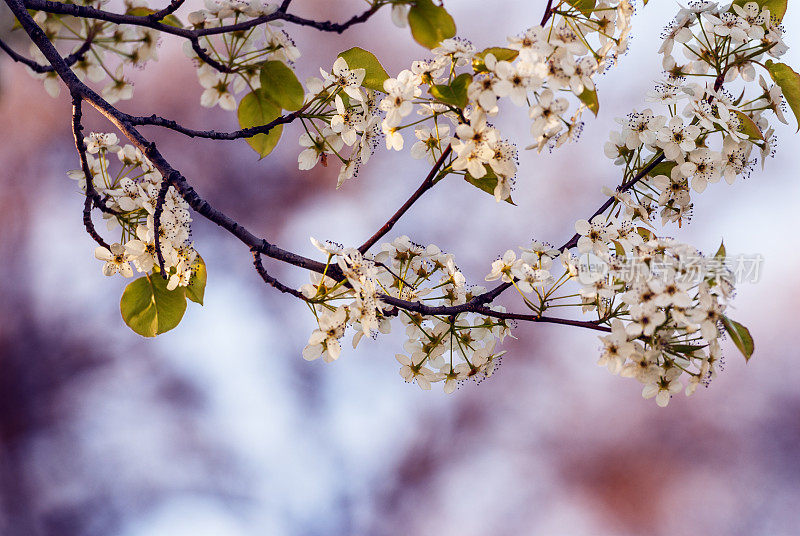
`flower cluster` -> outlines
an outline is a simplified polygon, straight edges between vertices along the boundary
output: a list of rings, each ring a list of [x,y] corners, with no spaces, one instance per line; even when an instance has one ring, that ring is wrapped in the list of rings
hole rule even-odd
[[[380,133],[377,127],[379,114],[374,91],[362,87],[366,69],[360,68],[349,69],[346,59],[339,57],[334,63],[330,72],[320,69],[321,78],[311,77],[306,82],[307,91],[305,108],[309,117],[302,119],[303,132],[298,143],[305,149],[297,156],[300,170],[311,169],[321,161],[326,166],[329,154],[341,162],[337,187],[357,174],[360,165],[368,161],[378,143]],[[345,146],[351,148],[348,155],[343,150]]]
[[[612,334],[601,338],[603,349],[598,364],[607,366],[611,373],[636,379],[644,385],[642,394],[646,398],[655,397],[659,406],[666,406],[671,395],[683,389],[680,378],[688,378],[685,393],[690,396],[701,382],[707,384],[716,374],[716,366],[721,359],[719,338],[723,332],[721,325],[725,308],[733,289],[731,273],[723,267],[700,274],[694,273],[702,256],[692,247],[670,239],[654,238],[631,248],[631,254],[643,261],[636,264],[637,269],[632,271],[616,257],[608,254],[604,256],[609,268],[608,273],[586,283],[581,291],[585,309],[595,309],[601,319],[611,320]]]
[[[102,96],[110,103],[131,99],[133,95],[133,85],[126,75],[126,68],[140,67],[149,61],[157,59],[158,32],[149,28],[138,26],[121,26],[100,20],[79,18],[37,11],[33,19],[40,25],[52,42],[69,44],[72,53],[82,48],[85,42],[91,42],[90,47],[71,68],[81,81],[102,82],[108,79],[102,90]],[[46,91],[55,98],[59,95],[61,84],[57,74],[53,71],[41,74],[30,70],[32,76],[43,79]],[[138,14],[151,12],[147,6],[146,0],[125,0],[126,13]],[[32,58],[40,64],[48,64],[40,49],[31,43]],[[88,0],[81,5],[99,8],[108,0]]]
[[[309,98],[328,105],[314,109],[313,116],[324,120],[318,125],[311,120],[299,142],[306,148],[299,159],[301,169],[307,169],[330,154],[335,155],[342,163],[338,184],[353,176],[375,148],[377,137],[383,136],[387,149],[402,150],[405,144],[403,130],[413,128],[416,141],[411,150],[412,157],[435,163],[450,146],[454,154],[444,167],[446,173],[462,174],[469,182],[488,181],[480,186],[493,193],[497,201],[509,199],[517,168],[517,148],[487,122],[487,118],[499,114],[498,100],[506,97],[516,105],[528,107],[536,147],[557,146],[577,136],[581,128],[579,118],[583,110],[597,100],[592,77],[612,63],[616,55],[626,50],[632,7],[628,0],[617,2],[601,2],[589,14],[568,6],[549,25],[533,27],[519,37],[510,37],[508,48],[496,47],[479,51],[468,41],[459,38],[445,39],[433,52],[433,59],[414,61],[410,68],[384,81],[377,109],[371,105],[375,97],[371,92],[365,97],[349,94],[349,99],[339,93],[358,91],[360,68],[350,71],[342,58],[337,59],[331,78],[309,80]],[[561,93],[571,93],[579,97],[577,110],[569,114],[569,102]],[[402,21],[404,10],[395,5],[394,19]],[[343,145],[354,146],[350,156],[340,154]],[[419,119],[407,120],[415,111]]]
[[[199,41],[200,46],[215,65],[210,64],[200,57],[188,41],[184,43],[184,53],[196,62],[198,79],[204,90],[201,96],[201,105],[205,107],[217,106],[230,112],[237,109],[236,95],[247,89],[253,91],[261,87],[260,68],[265,61],[275,60],[291,64],[300,57],[300,52],[286,32],[277,27],[277,23],[267,21],[263,24],[255,25],[242,31],[228,32],[203,36]],[[217,28],[239,24],[270,15],[277,10],[277,4],[266,4],[258,0],[206,0],[204,9],[192,12],[188,16],[189,27],[193,29]]]
[[[364,335],[391,332],[391,318],[397,316],[404,326],[407,340],[404,344],[405,354],[398,354],[397,358],[401,365],[400,374],[406,381],[415,382],[423,389],[430,389],[432,383],[443,382],[444,392],[451,393],[458,383],[469,379],[478,380],[490,376],[503,352],[495,352],[495,342],[503,340],[511,328],[505,320],[479,314],[465,313],[453,316],[425,315],[388,306],[383,300],[389,297],[435,306],[463,304],[485,289],[467,286],[465,277],[456,266],[452,255],[444,253],[433,244],[425,247],[412,243],[406,235],[381,246],[381,251],[375,255],[363,255],[356,250],[312,239],[312,243],[328,256],[328,265],[335,259],[346,279],[338,282],[328,276],[312,275],[311,282],[301,288],[317,319],[318,327],[311,334],[303,355],[308,361],[322,357],[327,363],[337,359],[341,352],[340,339],[344,336],[348,325],[355,327],[354,348]]]
[[[779,86],[768,84],[762,75],[755,85],[756,67],[765,56],[778,57],[787,50],[781,39],[782,30],[770,17],[769,10],[751,2],[728,11],[714,3],[700,2],[682,10],[666,30],[662,51],[668,78],[657,86],[647,99],[665,106],[665,114],[660,114],[649,108],[633,112],[619,121],[623,129],[612,133],[605,149],[606,155],[625,168],[625,181],[631,180],[647,168],[647,175],[632,192],[617,196],[635,214],[648,218],[651,212],[660,209],[663,222],[687,220],[692,210],[691,191],[703,192],[709,184],[718,182],[723,178],[732,185],[738,176],[747,175],[754,161],[750,156],[755,145],[760,149],[762,161],[773,152],[774,138],[766,113],[773,112],[779,120],[786,122],[782,109],[782,94]],[[688,62],[680,65],[672,55],[676,41],[683,46]],[[743,81],[740,96],[735,98],[723,87],[738,80]],[[715,80],[710,85],[689,82],[688,77],[709,77]]]
[[[139,150],[131,145],[119,146],[116,134],[93,133],[85,139],[88,165],[92,176],[94,189],[99,193],[113,214],[105,214],[108,230],[121,229],[121,239],[108,247],[98,246],[95,251],[96,258],[104,262],[102,270],[107,277],[118,273],[127,278],[134,276],[131,262],[138,272],[151,273],[159,271],[158,255],[156,250],[155,215],[160,190],[162,186],[162,176]],[[171,291],[179,286],[188,286],[191,282],[198,256],[190,240],[191,232],[189,206],[171,185],[167,191],[160,218],[159,243],[166,273],[169,277],[167,288]],[[78,181],[82,192],[87,190],[86,176],[82,168],[68,172],[69,177]],[[109,170],[114,153],[121,167],[115,174]]]
[[[656,234],[655,221],[684,223],[691,217],[693,195],[724,179],[730,184],[749,174],[759,152],[762,162],[774,152],[775,140],[770,113],[785,123],[782,89],[796,110],[797,75],[788,66],[771,62],[787,51],[779,18],[763,1],[726,6],[700,0],[682,8],[664,32],[660,52],[665,76],[647,96],[650,107],[628,113],[605,146],[605,152],[623,171],[620,185],[593,217],[575,222],[575,235],[560,248],[535,240],[494,260],[484,280],[497,283],[492,290],[470,285],[452,256],[434,245],[420,246],[404,235],[370,253],[371,238],[360,250],[311,239],[326,258],[324,269],[296,292],[263,273],[259,255],[270,254],[248,241],[263,279],[306,301],[317,322],[301,355],[307,360],[335,361],[342,354],[342,338],[351,330],[354,349],[363,338],[390,333],[393,320],[402,324],[406,339],[398,359],[401,377],[426,389],[439,382],[448,394],[466,380],[490,377],[505,352],[497,350],[516,320],[568,324],[603,331],[600,366],[643,383],[643,396],[663,406],[681,389],[689,395],[716,375],[721,358],[720,339],[727,332],[748,359],[754,349],[748,332],[724,314],[735,289],[723,246],[713,257],[703,256],[696,248]],[[357,47],[342,52],[330,66],[301,84],[291,67],[301,54],[276,21],[293,17],[262,0],[205,0],[205,8],[189,14],[184,52],[195,60],[204,106],[236,111],[238,93],[249,90],[238,107],[241,128],[269,126],[247,140],[262,157],[270,152],[288,122],[300,125],[298,165],[302,171],[335,161],[340,165],[337,188],[355,176],[379,145],[400,152],[414,133],[410,154],[434,167],[398,216],[430,186],[452,174],[503,201],[510,201],[518,164],[518,148],[491,124],[506,100],[527,112],[533,141],[526,149],[554,149],[580,136],[583,112],[599,110],[595,76],[604,72],[628,49],[633,0],[549,3],[543,22],[495,47],[480,50],[456,34],[442,5],[404,0],[374,0],[364,17],[389,4],[396,25],[410,25],[417,41],[427,42],[433,55],[390,77],[373,54]],[[202,260],[192,246],[189,205],[136,147],[119,145],[116,135],[93,133],[86,140],[85,168],[68,172],[89,196],[99,193],[109,230],[121,228],[121,238],[109,246],[90,228],[104,275],[165,272],[169,292],[202,279]],[[83,40],[86,52],[73,68],[82,80],[112,79],[102,93],[110,102],[131,97],[132,88],[123,75],[124,66],[154,59],[158,33],[148,28],[42,13],[34,15],[52,41]],[[493,302],[502,292],[514,288],[527,311],[510,313]],[[141,16],[156,13],[139,0],[126,0],[126,13]],[[415,21],[428,8],[435,35],[425,36]],[[590,320],[551,315],[570,307]],[[169,327],[156,324],[136,332],[154,335]],[[56,74],[47,73],[44,84],[52,94]],[[121,60],[113,70],[105,59],[116,54]],[[87,198],[85,221],[91,227],[91,200]],[[163,23],[184,27],[172,14]],[[342,25],[316,23],[339,30],[360,17]],[[115,153],[120,169],[109,171]],[[88,5],[100,7],[106,0],[89,0]],[[375,235],[383,236],[396,217]]]

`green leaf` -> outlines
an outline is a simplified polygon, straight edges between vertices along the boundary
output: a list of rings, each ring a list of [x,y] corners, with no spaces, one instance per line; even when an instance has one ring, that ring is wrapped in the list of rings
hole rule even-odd
[[[637,227],[636,231],[641,237],[642,235],[643,240],[648,241],[654,236],[653,232],[648,229],[644,227]]]
[[[672,344],[668,347],[675,352],[681,354],[692,354],[696,351],[702,349],[707,345],[702,345],[678,344]]]
[[[203,259],[198,255],[195,261],[192,265],[193,274],[189,284],[185,289],[186,297],[190,300],[203,306],[204,293],[207,281],[207,273],[206,266]]]
[[[268,98],[262,89],[258,89],[246,95],[240,102],[237,114],[241,128],[246,128],[264,125],[279,117],[281,112],[280,108]],[[278,125],[265,134],[261,133],[246,139],[247,143],[263,158],[269,154],[277,144],[282,134],[283,125]]]
[[[800,131],[800,75],[787,65],[782,63],[776,63],[771,60],[767,60],[766,65],[771,77],[781,89],[798,123],[798,131]]]
[[[485,166],[486,174],[482,177],[477,179],[473,177],[468,173],[464,176],[465,180],[479,189],[489,194],[494,198],[494,191],[499,179],[489,166]],[[510,195],[505,201],[512,205],[516,206]]]
[[[587,16],[591,14],[595,7],[595,0],[566,0],[566,3],[577,9],[582,13]]]
[[[130,7],[126,12],[127,15],[138,16],[147,16],[157,12],[157,10],[145,7]],[[178,18],[174,14],[170,14],[161,19],[161,22],[167,25],[179,28],[183,28],[183,25]]]
[[[787,0],[735,0],[732,4],[743,6],[749,2],[754,1],[758,4],[760,8],[768,8],[770,12],[771,17],[775,18],[779,22],[782,20],[787,10]]]
[[[744,356],[747,362],[751,358],[754,352],[754,342],[750,333],[746,327],[724,315],[721,315],[723,324],[730,337],[736,346]]]
[[[485,65],[485,59],[488,54],[493,54],[497,61],[513,61],[518,56],[519,52],[516,50],[500,47],[490,47],[476,54],[472,61],[473,69],[475,73],[489,72]]]
[[[739,131],[745,134],[752,139],[764,140],[763,134],[756,124],[750,116],[738,110],[734,110],[735,113],[740,120]]]
[[[442,40],[454,37],[456,33],[456,26],[453,19],[444,7],[435,5],[432,0],[416,0],[410,9],[408,15],[408,21],[413,37],[418,43],[427,48],[432,49],[438,46]]]
[[[654,177],[664,175],[671,178],[671,173],[673,168],[677,165],[675,162],[667,161],[665,162],[661,162],[655,166],[648,174],[650,177]]]
[[[163,279],[158,272],[138,279],[128,285],[122,295],[120,303],[120,309],[124,321],[134,332],[146,337],[154,337],[159,334],[169,331],[179,324],[186,309],[186,298],[183,286],[171,291],[167,290],[167,281]]]
[[[726,257],[726,250],[724,245],[724,241],[722,241],[720,246],[714,256],[717,259],[724,260]]]
[[[466,108],[468,101],[468,96],[467,91],[468,87],[472,81],[472,76],[466,73],[457,76],[449,85],[434,85],[430,87],[430,93],[438,100],[444,103],[453,105],[460,109]]]
[[[284,63],[280,61],[268,61],[262,64],[260,75],[261,88],[264,93],[265,97],[281,108],[291,111],[299,110],[303,106],[305,95],[304,90],[293,71]]]
[[[597,94],[596,89],[590,90],[584,88],[583,92],[577,97],[592,111],[595,116],[597,116],[599,109],[599,102]]]
[[[339,54],[347,63],[349,69],[354,69],[361,68],[365,69],[365,76],[361,86],[378,91],[385,92],[383,85],[385,81],[390,77],[375,55],[368,51],[358,47],[354,47]]]

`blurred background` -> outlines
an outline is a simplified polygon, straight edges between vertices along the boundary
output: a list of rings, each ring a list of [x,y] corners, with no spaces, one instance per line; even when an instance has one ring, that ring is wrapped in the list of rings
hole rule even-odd
[[[800,290],[796,231],[800,206],[800,139],[792,125],[778,127],[778,156],[735,187],[719,182],[698,198],[692,224],[664,231],[711,253],[724,237],[728,253],[761,254],[765,259],[759,283],[740,285],[732,316],[752,329],[757,351],[748,365],[728,342],[724,372],[692,398],[677,395],[665,410],[641,398],[639,383],[613,376],[596,364],[600,345],[596,333],[561,326],[519,325],[497,374],[481,385],[467,384],[449,396],[404,383],[397,373],[401,333],[363,343],[331,365],[299,357],[314,323],[305,306],[262,284],[243,245],[202,220],[194,222],[194,240],[208,265],[209,281],[204,308],[191,303],[180,328],[149,341],[134,334],[121,321],[117,302],[127,280],[103,277],[81,222],[82,197],[64,172],[79,165],[71,140],[68,98],[51,99],[23,67],[0,55],[0,513],[2,536],[523,535],[557,536],[798,535],[800,517],[800,374],[796,316]],[[615,118],[646,105],[644,95],[660,75],[659,32],[679,7],[674,2],[653,2],[636,13],[631,51],[597,82],[602,107],[598,119],[588,117],[581,141],[550,154],[522,153],[514,208],[454,179],[436,186],[394,230],[453,253],[470,281],[480,284],[494,256],[534,238],[560,244],[572,234],[572,222],[589,214],[602,202],[601,187],[618,183],[618,172],[601,151]],[[314,256],[309,237],[361,244],[418,185],[428,166],[403,153],[378,152],[357,177],[336,192],[336,168],[297,172],[298,131],[289,126],[276,153],[261,162],[244,142],[192,141],[154,127],[145,132],[207,199],[254,231],[287,248]],[[236,129],[236,115],[199,107],[200,86],[177,41],[164,37],[157,61],[135,75],[135,97],[119,106],[130,113],[159,113],[197,128]],[[375,52],[392,75],[428,53],[392,24],[386,11],[339,37],[287,26],[304,55],[297,67],[301,79],[331,64],[337,52],[358,44]],[[461,34],[483,49],[540,21],[545,2],[447,1]],[[292,10],[312,18],[342,20],[364,8],[361,1],[294,0]],[[786,19],[789,65],[800,66],[800,12],[790,7]],[[528,118],[510,112],[496,122],[522,148],[529,143]],[[307,282],[307,274],[277,265],[267,267],[295,286]],[[89,110],[87,128],[110,131],[110,126]],[[7,10],[2,12],[3,36],[10,26]],[[27,52],[27,44],[17,36],[16,49]]]

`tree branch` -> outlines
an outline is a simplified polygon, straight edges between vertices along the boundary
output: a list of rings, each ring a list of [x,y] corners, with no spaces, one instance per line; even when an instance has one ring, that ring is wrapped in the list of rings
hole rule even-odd
[[[262,277],[268,283],[274,285],[273,278],[258,268],[261,254],[304,269],[326,274],[339,281],[344,278],[340,269],[287,251],[256,236],[233,219],[213,207],[199,195],[182,175],[169,164],[153,143],[146,139],[134,126],[148,124],[170,128],[185,134],[232,139],[256,134],[256,129],[271,128],[276,125],[266,125],[232,133],[217,133],[187,129],[174,122],[155,116],[137,118],[119,111],[78,79],[38,25],[32,19],[25,6],[44,5],[68,14],[83,16],[84,7],[71,4],[60,4],[43,0],[28,0],[27,5],[21,0],[5,0],[29,36],[46,57],[70,91],[74,99],[87,101],[118,128],[134,145],[142,151],[161,174],[166,185],[173,186],[194,211],[228,231],[251,249],[259,258],[253,262]],[[502,292],[499,287],[458,306],[429,306],[388,296],[381,297],[384,303],[408,310],[435,315],[450,316],[468,312],[503,318],[576,325],[604,331],[609,329],[595,323],[511,313],[500,313],[483,306]],[[385,234],[419,197],[433,184],[436,174],[450,152],[448,147],[421,186],[412,197],[379,232],[379,236],[368,241],[367,248]],[[142,22],[143,17],[100,13],[114,22],[125,23],[132,18],[143,26],[160,23]],[[369,17],[363,14],[341,25],[345,26]],[[285,286],[276,288],[294,295],[299,293]],[[290,115],[279,119],[286,123],[294,118]],[[338,31],[336,25],[327,25],[328,31]],[[178,34],[188,38],[190,34],[182,31]],[[380,6],[374,6],[369,12],[373,12]]]
[[[80,156],[81,166],[86,181],[85,198],[83,212],[83,220],[84,226],[88,234],[101,246],[110,250],[110,247],[99,234],[96,229],[91,218],[91,213],[93,198],[100,198],[94,187],[92,174],[86,156],[86,149],[83,140],[82,132],[83,128],[81,121],[82,116],[81,105],[81,100],[78,98],[73,98],[72,126],[72,130],[76,148]]]
[[[168,276],[165,269],[165,263],[161,246],[161,218],[166,197],[168,190],[171,185],[171,181],[169,177],[163,177],[159,190],[154,211],[154,244],[156,251],[158,265],[162,278],[166,280]]]
[[[10,56],[12,60],[25,64],[35,72],[39,74],[44,74],[54,71],[52,65],[41,65],[33,60],[22,55],[13,50],[7,43],[0,39],[0,48]],[[86,52],[90,49],[93,42],[94,36],[90,34],[81,46],[72,53],[64,58],[65,62],[69,67],[82,60]]]
[[[583,321],[528,314],[495,311],[487,307],[469,302],[456,306],[429,306],[419,302],[410,302],[386,295],[380,295],[381,301],[389,305],[428,316],[452,316],[468,312],[501,319],[510,319],[534,322],[552,323],[582,327],[607,332],[611,332],[610,328],[601,325],[596,321]]]
[[[450,155],[452,151],[452,146],[448,145],[420,186],[386,223],[362,245],[358,249],[363,254],[379,240],[390,231],[399,220],[423,194],[435,184],[435,179],[441,167]]]
[[[149,15],[146,17],[155,22],[159,22],[167,16],[172,14],[180,8],[184,4],[185,0],[171,0],[169,5],[163,9]]]
[[[173,120],[167,119],[156,115],[144,116],[132,116],[125,114],[130,124],[136,126],[157,126],[178,132],[192,138],[196,137],[217,140],[232,140],[251,137],[257,134],[265,134],[271,131],[275,127],[281,125],[290,123],[297,119],[302,114],[302,110],[297,111],[280,117],[264,125],[242,129],[230,132],[222,132],[214,130],[198,130],[189,128],[182,125]]]
[[[299,291],[285,285],[272,276],[268,274],[263,265],[259,249],[255,248],[251,248],[254,260],[254,267],[265,283],[269,284],[281,292],[290,294],[304,301],[308,301],[306,297]]]
[[[75,4],[65,4],[48,0],[25,0],[24,4],[26,8],[51,13],[69,15],[86,19],[96,19],[123,25],[143,26],[166,33],[189,39],[244,30],[272,21],[281,20],[302,26],[308,26],[321,31],[341,33],[352,26],[366,21],[385,4],[378,4],[342,23],[337,23],[329,21],[316,21],[292,15],[280,9],[270,14],[234,24],[216,27],[193,29],[178,28],[153,19],[152,15],[140,16],[113,13],[87,6]]]

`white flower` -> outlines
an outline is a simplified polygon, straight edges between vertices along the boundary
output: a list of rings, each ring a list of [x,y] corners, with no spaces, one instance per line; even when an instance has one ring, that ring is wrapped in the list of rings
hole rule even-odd
[[[709,182],[715,182],[719,181],[721,174],[720,157],[719,153],[713,152],[706,148],[700,148],[689,153],[688,158],[684,163],[680,165],[680,170],[683,175],[687,177],[692,177],[691,183],[694,190],[698,192],[703,192]]]
[[[442,151],[445,146],[449,144],[449,126],[445,125],[438,125],[432,129],[425,127],[420,127],[415,130],[415,135],[419,141],[414,144],[411,149],[411,156],[416,159],[427,158],[428,162],[433,164],[436,158],[434,151]]]
[[[642,396],[646,399],[655,397],[657,405],[661,407],[666,407],[672,395],[682,391],[682,385],[676,379],[672,380],[668,380],[667,378],[662,377],[656,382],[645,385],[642,392]]]
[[[712,32],[716,35],[722,37],[730,37],[734,43],[742,43],[749,40],[748,33],[750,29],[749,24],[744,20],[735,14],[728,12],[724,12],[716,16],[706,12],[704,16],[708,22],[712,25]]]
[[[487,148],[490,155],[488,161],[489,165],[497,176],[506,178],[515,176],[517,170],[515,162],[517,157],[517,151],[515,145],[503,140],[494,140],[487,143]]]
[[[404,139],[400,130],[396,127],[390,127],[385,120],[382,124],[382,129],[385,136],[385,142],[388,150],[392,150],[401,151],[404,146]]]
[[[338,95],[335,96],[335,104],[337,112],[331,119],[330,125],[333,132],[339,134],[346,145],[350,146],[354,144],[358,137],[358,132],[363,130],[365,124],[364,115],[360,110],[353,108],[345,108],[342,98]]]
[[[546,89],[541,94],[537,103],[532,106],[529,111],[529,117],[534,120],[531,130],[532,135],[537,138],[544,134],[550,134],[559,131],[562,125],[560,115],[568,109],[569,105],[567,100],[563,98],[556,98],[550,89]]]
[[[507,250],[501,258],[493,262],[491,266],[491,271],[485,278],[486,281],[493,281],[499,279],[507,283],[512,281],[513,273],[522,263],[521,259],[517,260],[516,253],[512,250]]]
[[[468,97],[470,101],[478,104],[482,109],[488,113],[494,113],[497,108],[497,95],[495,91],[495,85],[498,80],[493,74],[485,74],[475,78],[468,88]],[[494,59],[494,55],[488,54],[486,60]]]
[[[236,99],[230,90],[227,78],[227,74],[218,72],[209,66],[205,65],[198,70],[198,75],[200,83],[205,89],[201,96],[200,105],[209,108],[219,105],[223,110],[232,111],[236,109]]]
[[[130,258],[122,245],[118,243],[110,245],[110,249],[100,246],[96,248],[94,254],[97,259],[105,262],[102,269],[104,275],[111,276],[118,272],[125,277],[129,278],[133,276],[133,271],[129,263]]]
[[[311,134],[305,133],[300,136],[299,144],[306,149],[299,154],[298,158],[299,170],[307,170],[313,168],[320,160],[325,158],[325,155],[337,152],[343,147],[343,141],[341,137],[328,129],[329,130],[323,130],[322,134],[311,130]],[[323,159],[323,166],[327,162]]]
[[[391,18],[393,23],[398,27],[403,28],[408,26],[408,12],[409,6],[402,4],[393,4],[391,12]]]
[[[309,337],[308,344],[303,351],[303,358],[310,361],[322,357],[327,362],[331,362],[337,359],[341,353],[341,347],[339,339],[343,336],[346,328],[347,311],[344,307],[340,307],[334,312],[328,312],[320,314],[318,322],[319,328],[313,331]]]
[[[598,365],[603,366],[605,365],[612,374],[618,374],[621,370],[626,360],[634,353],[635,349],[634,343],[628,341],[628,337],[623,324],[620,320],[615,319],[612,323],[612,334],[600,338],[604,345],[603,352],[598,361]]]
[[[344,58],[338,57],[334,64],[330,74],[320,68],[320,72],[324,80],[329,84],[333,84],[342,89],[350,98],[361,101],[363,98],[360,87],[364,79],[366,71],[362,68],[350,70]]]
[[[430,390],[432,382],[440,381],[443,378],[441,374],[434,372],[423,365],[427,357],[423,352],[415,352],[411,358],[403,354],[396,354],[396,359],[402,365],[399,372],[405,381],[410,382],[416,382],[421,389]]]
[[[577,246],[580,253],[587,253],[591,251],[600,254],[605,254],[608,250],[608,243],[610,239],[609,231],[601,216],[597,216],[590,222],[584,219],[576,221],[575,226],[576,232],[581,235],[578,241]]]
[[[515,64],[505,61],[501,61],[496,63],[494,70],[498,79],[495,85],[494,90],[498,97],[509,97],[516,106],[526,106],[529,87],[534,84],[531,69],[531,64],[526,62],[518,62]],[[487,61],[490,55],[492,54],[487,54]]]
[[[96,154],[101,150],[105,150],[113,152],[119,150],[117,136],[113,133],[100,133],[92,132],[89,137],[83,139],[86,144],[86,149],[89,154]]]
[[[122,64],[120,64],[116,71],[114,76],[109,84],[104,87],[101,93],[103,97],[107,100],[109,104],[114,104],[121,100],[128,100],[132,98],[133,94],[133,85],[123,77]]]
[[[678,162],[685,152],[693,151],[696,147],[696,140],[700,133],[700,128],[695,125],[685,125],[683,119],[678,116],[673,116],[665,126],[659,129],[657,135],[657,140],[667,159]]]
[[[648,307],[640,306],[631,306],[631,312],[632,322],[626,326],[626,331],[631,338],[641,336],[639,335],[651,336],[659,326],[665,322],[666,316],[664,312],[660,310],[654,310]]]
[[[390,78],[384,81],[384,89],[388,95],[380,101],[379,108],[386,113],[386,117],[384,121],[388,126],[393,127],[397,126],[401,123],[402,119],[412,113],[413,109],[413,99],[420,95],[419,84],[419,77],[408,70],[403,70],[396,79]]]

